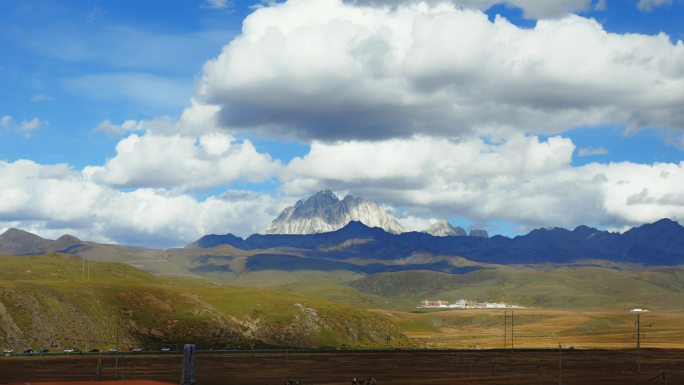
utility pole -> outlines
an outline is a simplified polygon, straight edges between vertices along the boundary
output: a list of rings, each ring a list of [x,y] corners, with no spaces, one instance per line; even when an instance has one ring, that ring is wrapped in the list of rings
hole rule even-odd
[[[514,313],[512,309],[511,314],[511,353],[513,352],[514,346]]]
[[[504,351],[507,350],[507,310],[505,310],[504,313]]]
[[[638,312],[637,314],[636,329],[637,349],[637,374],[640,375],[640,341],[641,337],[640,328],[640,315]]]
[[[559,371],[558,384],[561,385],[562,385],[562,346],[560,342],[559,344],[558,363]]]
[[[640,347],[640,343],[642,336],[640,329],[640,316],[642,312],[648,312],[648,310],[642,309],[634,309],[630,311],[636,313],[636,317],[637,317],[635,325],[636,327],[636,335],[632,338],[636,338],[637,360],[637,375],[641,375],[641,366]]]

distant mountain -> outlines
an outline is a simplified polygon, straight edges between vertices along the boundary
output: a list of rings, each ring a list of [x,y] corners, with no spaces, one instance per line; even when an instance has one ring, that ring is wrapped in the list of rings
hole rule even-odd
[[[465,236],[467,235],[464,229],[460,227],[453,227],[447,220],[441,220],[434,223],[430,226],[426,232],[431,235],[436,236]]]
[[[333,232],[301,235],[281,234],[255,234],[245,239],[232,236],[214,236],[213,242],[222,237],[226,244],[245,250],[274,249],[282,248],[296,249],[308,258],[337,259],[360,259],[399,260],[421,253],[437,256],[457,256],[484,263],[510,264],[515,263],[566,263],[581,260],[597,259],[618,262],[641,263],[648,265],[671,265],[684,264],[684,227],[668,218],[632,229],[622,234],[603,231],[581,225],[572,231],[560,228],[536,229],[525,235],[509,238],[497,235],[488,239],[486,232],[472,232],[468,237],[438,236],[419,232],[389,233],[380,228],[371,228],[359,222],[351,222],[346,226]]]
[[[48,240],[29,232],[13,228],[10,228],[0,235],[0,254],[11,255],[31,255],[40,254],[52,251],[61,251],[82,243],[79,239],[70,235],[65,235],[56,240]]]
[[[266,234],[310,234],[330,232],[340,229],[352,221],[359,221],[370,227],[379,227],[390,233],[398,234],[405,231],[396,219],[389,214],[377,202],[348,195],[341,201],[331,190],[324,190],[316,193],[304,201],[300,200],[292,206],[287,207],[271,224],[265,231]]]
[[[54,250],[91,260],[123,262],[152,273],[208,277],[220,282],[250,285],[267,285],[315,280],[347,282],[369,274],[415,270],[426,270],[456,274],[462,274],[470,271],[491,269],[493,265],[520,264],[594,264],[620,267],[633,263],[649,266],[684,265],[684,227],[668,218],[638,227],[621,234],[580,226],[572,230],[557,228],[536,229],[525,235],[509,238],[497,235],[490,238],[474,236],[435,236],[421,232],[390,233],[378,227],[370,227],[355,220],[336,231],[312,234],[254,234],[245,239],[230,234],[204,236],[185,248],[160,250],[82,242],[72,236],[64,236],[56,240],[48,240],[24,231],[13,229],[0,235],[0,253],[18,255],[40,254]]]
[[[486,230],[484,230],[474,229],[470,231],[469,236],[473,237],[488,238],[489,238],[489,236]]]
[[[186,248],[194,249],[205,248],[210,248],[221,245],[231,245],[240,249],[244,241],[243,239],[232,234],[219,235],[215,234],[210,234],[202,237],[196,241],[186,246]]]

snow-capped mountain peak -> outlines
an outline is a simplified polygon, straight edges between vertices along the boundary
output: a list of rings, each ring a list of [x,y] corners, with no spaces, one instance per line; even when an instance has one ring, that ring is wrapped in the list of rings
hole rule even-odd
[[[461,227],[453,227],[448,221],[444,220],[440,220],[433,223],[426,232],[434,236],[466,236],[467,234],[465,230]]]
[[[405,231],[397,220],[392,216],[376,202],[362,198],[358,198],[348,195],[341,200],[330,190],[323,190],[316,193],[304,201],[300,200],[295,204],[284,209],[265,231],[266,234],[309,234],[335,231],[343,227],[352,221],[359,221],[370,227],[379,227],[390,233],[401,233]]]

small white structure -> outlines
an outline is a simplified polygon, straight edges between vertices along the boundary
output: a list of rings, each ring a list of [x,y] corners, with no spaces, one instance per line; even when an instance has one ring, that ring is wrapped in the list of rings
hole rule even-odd
[[[441,300],[432,300],[426,299],[421,302],[418,308],[439,308],[462,309],[526,309],[526,307],[500,302],[502,303],[479,302],[468,300],[462,298],[452,303]]]
[[[467,301],[463,298],[459,300],[450,305],[450,307],[455,308],[459,308],[464,309],[468,307],[468,301]]]
[[[635,308],[635,309],[630,310],[630,312],[649,312],[649,310],[639,308]]]

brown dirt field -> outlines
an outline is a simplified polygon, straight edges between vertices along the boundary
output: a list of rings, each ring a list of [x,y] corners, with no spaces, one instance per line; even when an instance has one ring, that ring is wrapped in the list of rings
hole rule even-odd
[[[512,352],[482,351],[412,351],[316,353],[308,352],[197,354],[197,383],[201,385],[228,384],[251,385],[282,384],[288,379],[299,379],[302,385],[333,385],[350,384],[353,377],[375,377],[379,384],[489,385],[500,384],[558,384],[558,351],[516,351]],[[665,384],[684,384],[684,350],[644,350],[641,355],[641,376],[637,375],[637,357],[634,351],[578,351],[564,351],[562,356],[563,372],[563,384],[595,384],[608,385],[639,384],[663,384],[661,372],[665,372]],[[97,356],[56,356],[52,357],[0,357],[0,383],[54,380],[68,380],[87,381],[95,379]],[[180,355],[127,355],[118,357],[118,370],[115,370],[116,357],[103,356],[102,379],[143,379],[179,383],[182,358]]]
[[[109,381],[105,380],[100,380],[102,381],[97,381],[97,385],[175,385],[168,382],[155,381],[143,380],[113,380]],[[8,385],[93,385],[93,381],[40,381],[38,382],[18,382]]]

